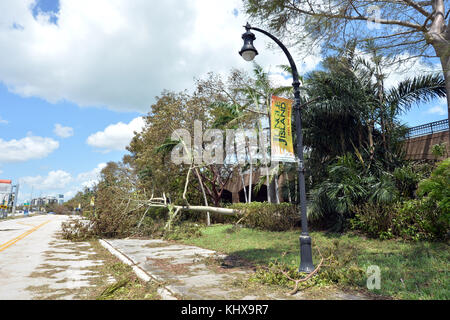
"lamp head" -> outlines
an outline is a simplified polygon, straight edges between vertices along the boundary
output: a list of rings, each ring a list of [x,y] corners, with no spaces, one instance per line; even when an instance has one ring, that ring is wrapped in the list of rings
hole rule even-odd
[[[250,31],[250,25],[247,23],[248,24],[244,27],[246,28],[246,32],[242,35],[242,39],[244,40],[244,44],[242,48],[239,52],[240,55],[247,61],[252,61],[258,53],[254,46],[253,47],[253,42],[256,38],[254,34]]]

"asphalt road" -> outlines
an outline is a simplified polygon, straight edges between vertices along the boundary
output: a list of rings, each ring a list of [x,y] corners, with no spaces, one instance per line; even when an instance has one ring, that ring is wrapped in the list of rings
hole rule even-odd
[[[39,266],[45,262],[45,257],[44,253],[50,249],[50,243],[54,238],[56,232],[60,230],[61,222],[67,220],[69,216],[51,215],[40,215],[36,216],[8,220],[0,220],[0,299],[33,299],[32,292],[25,289],[33,283],[33,279],[29,277]]]

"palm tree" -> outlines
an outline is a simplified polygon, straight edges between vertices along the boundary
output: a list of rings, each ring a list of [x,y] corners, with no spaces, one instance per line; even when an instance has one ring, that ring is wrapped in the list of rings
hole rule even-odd
[[[385,75],[382,71],[383,59],[374,50],[370,60],[355,56],[354,47],[350,45],[338,55],[328,58],[323,62],[324,70],[311,72],[306,78],[306,85],[308,96],[312,98],[320,96],[316,103],[310,105],[304,112],[304,126],[305,146],[311,149],[309,156],[309,167],[317,169],[319,174],[316,178],[319,182],[326,174],[324,168],[338,156],[342,156],[348,152],[362,153],[367,150],[372,161],[377,151],[384,156],[386,162],[394,161],[399,151],[396,130],[401,128],[397,119],[398,115],[411,108],[413,104],[428,101],[434,98],[445,96],[445,83],[443,78],[440,74],[421,75],[411,79],[406,79],[393,88],[386,89],[384,83]]]

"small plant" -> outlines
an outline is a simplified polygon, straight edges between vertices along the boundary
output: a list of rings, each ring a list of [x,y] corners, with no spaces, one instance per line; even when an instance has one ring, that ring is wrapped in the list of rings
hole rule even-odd
[[[441,144],[437,144],[433,145],[431,151],[433,155],[436,159],[442,157],[448,157],[447,146],[446,148],[446,143],[439,143]]]

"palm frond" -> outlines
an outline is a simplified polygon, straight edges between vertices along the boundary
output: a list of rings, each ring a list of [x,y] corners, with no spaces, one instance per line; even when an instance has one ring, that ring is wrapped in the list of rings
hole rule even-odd
[[[427,102],[435,98],[446,97],[445,78],[439,74],[430,75],[424,75],[415,77],[412,79],[408,79],[400,82],[398,86],[388,91],[387,98],[388,105],[398,107],[402,111],[408,111],[414,103]]]
[[[155,148],[155,152],[158,153],[165,155],[166,155],[172,151],[178,144],[182,143],[182,141],[180,140],[173,140],[170,138],[166,138],[162,144]]]

